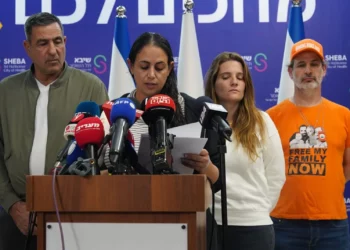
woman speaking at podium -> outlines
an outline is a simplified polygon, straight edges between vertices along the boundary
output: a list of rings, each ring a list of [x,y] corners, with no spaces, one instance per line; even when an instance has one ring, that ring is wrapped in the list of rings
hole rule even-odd
[[[184,93],[179,93],[177,87],[177,78],[174,69],[174,62],[172,50],[168,41],[162,36],[156,33],[146,32],[141,35],[136,39],[131,48],[128,59],[128,63],[129,69],[136,84],[136,89],[124,96],[136,98],[141,104],[144,99],[157,94],[162,94],[167,95],[173,99],[175,103],[176,109],[173,119],[169,127],[174,127],[199,121],[199,113],[195,99]],[[195,173],[201,174],[205,174],[213,184],[217,181],[219,174],[218,167],[210,159],[218,159],[216,151],[208,152],[205,148],[198,155],[194,154],[186,154],[182,161],[183,165],[188,167],[194,169]],[[134,137],[136,152],[140,144],[141,134],[148,134],[148,127],[142,119],[138,119],[130,129]],[[207,218],[207,231],[211,233],[210,213],[208,209]],[[211,191],[209,183],[207,183],[207,193],[210,198]],[[209,242],[210,236],[208,233],[207,240]],[[209,137],[207,145],[211,142]]]

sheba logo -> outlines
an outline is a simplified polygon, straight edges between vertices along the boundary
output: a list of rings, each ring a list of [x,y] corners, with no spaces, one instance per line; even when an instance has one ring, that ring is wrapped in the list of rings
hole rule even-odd
[[[20,64],[18,65],[22,64],[26,64],[26,62],[24,58],[4,58],[3,62],[5,63],[3,64],[11,64],[15,65]]]
[[[326,164],[325,162],[327,149],[315,148],[310,148],[306,149],[290,149],[289,163],[288,170],[288,175],[305,175],[322,176],[326,176]]]

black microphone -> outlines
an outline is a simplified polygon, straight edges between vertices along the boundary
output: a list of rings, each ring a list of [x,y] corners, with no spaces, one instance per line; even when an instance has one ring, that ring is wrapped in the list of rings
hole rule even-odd
[[[173,135],[169,135],[167,132],[168,124],[170,124],[173,118],[176,108],[174,101],[168,96],[163,94],[159,94],[148,98],[145,102],[145,110],[142,116],[143,120],[149,127],[150,142],[151,154],[151,158],[153,169],[153,174],[171,174],[175,173],[172,168],[172,161],[171,150],[173,147]]]
[[[226,147],[226,143],[225,139],[231,141],[232,130],[227,121],[226,122],[227,112],[222,105],[214,104],[212,100],[208,97],[204,96],[202,97],[198,97],[196,101],[198,108],[202,107],[201,110],[202,110],[199,121],[202,126],[202,130],[201,137],[207,138],[206,129],[215,131],[219,135],[219,139],[217,143],[220,159],[221,190],[221,198],[222,220],[222,235],[223,249],[225,249],[225,242],[227,238],[227,228],[228,224],[227,219],[227,204],[226,181],[226,176],[225,155],[227,151]]]
[[[105,150],[103,159],[103,164],[108,169],[110,174],[119,174],[117,175],[124,174],[151,174],[148,170],[139,164],[138,160],[138,156],[135,150],[134,145],[133,137],[130,131],[128,131],[128,134],[127,139],[125,142],[125,148],[123,154],[123,156],[119,158],[121,167],[124,167],[124,169],[119,168],[116,168],[111,164],[109,155],[110,149],[109,145],[108,144],[105,146]],[[100,166],[102,165],[101,163]]]
[[[200,118],[199,121],[202,127],[201,137],[206,137],[206,130],[213,130],[219,134],[219,136],[224,138],[229,141],[231,141],[232,130],[227,121],[226,122],[227,115],[227,111],[223,106],[218,104],[214,104],[212,100],[209,97],[203,96],[196,99],[196,103],[201,110]]]

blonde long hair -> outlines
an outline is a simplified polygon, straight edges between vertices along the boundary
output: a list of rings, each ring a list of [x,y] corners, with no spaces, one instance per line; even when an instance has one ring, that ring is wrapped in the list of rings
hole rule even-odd
[[[251,160],[254,161],[258,158],[258,148],[260,145],[259,139],[257,135],[257,131],[259,132],[262,142],[265,140],[266,134],[266,128],[264,120],[261,113],[255,104],[254,89],[252,79],[248,68],[243,58],[239,54],[230,52],[223,52],[216,57],[212,63],[205,77],[205,94],[209,97],[216,103],[221,104],[215,90],[215,84],[217,79],[221,64],[228,61],[237,61],[242,65],[243,71],[243,79],[245,83],[244,97],[240,102],[236,112],[232,118],[233,122],[232,128],[236,140],[248,154]]]

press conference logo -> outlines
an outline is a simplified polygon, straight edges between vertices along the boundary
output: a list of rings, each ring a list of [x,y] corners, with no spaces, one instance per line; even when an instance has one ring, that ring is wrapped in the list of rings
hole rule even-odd
[[[103,55],[96,55],[94,58],[93,63],[94,61],[94,65],[93,69],[96,74],[104,74],[107,70],[107,60],[105,56]]]
[[[328,63],[327,68],[330,69],[342,69],[347,70],[348,66],[347,60],[347,56],[344,54],[336,54],[332,55],[325,55],[325,58]]]
[[[4,58],[4,64],[15,65],[19,65],[26,64],[25,58]]]
[[[2,63],[2,67],[0,70],[5,73],[9,73],[11,74],[18,73],[22,72],[26,70],[27,66],[25,58],[3,58]]]
[[[244,23],[247,16],[245,17],[246,9],[251,7],[253,1],[233,0],[217,1],[217,6],[204,5],[203,12],[196,15],[198,23],[216,23],[233,14],[233,23]],[[164,14],[153,14],[149,13],[150,9],[154,8],[153,1],[149,0],[144,0],[140,1],[129,1],[132,2],[138,2],[133,5],[133,10],[137,10],[138,24],[164,24],[175,23],[176,9],[184,4],[185,0],[181,1],[169,0],[158,0],[157,3],[161,6],[158,12]],[[86,17],[87,10],[92,8],[98,18],[93,20],[98,24],[108,24],[112,16],[113,10],[117,0],[111,0],[97,1],[102,3],[97,7],[92,5],[95,1],[78,0],[73,8],[73,5],[67,12],[72,14],[57,17],[61,19],[62,24],[72,24],[80,22]],[[277,13],[277,22],[287,22],[290,7],[287,0],[275,0],[273,4],[278,9],[270,7],[272,1],[255,1],[254,5],[257,7],[258,11],[254,14],[258,16],[259,23],[267,23],[272,22],[269,18]],[[14,0],[15,4],[15,21],[16,25],[23,25],[28,18],[25,14],[27,13],[27,6],[29,6],[29,0]],[[305,8],[303,8],[303,20],[305,22],[312,18],[317,8],[316,0],[305,0]],[[44,0],[39,7],[42,11],[51,12],[53,0]],[[273,15],[271,10],[277,11]]]
[[[254,69],[259,72],[263,72],[267,70],[268,66],[267,60],[267,56],[263,53],[259,53],[255,55],[254,60]]]

